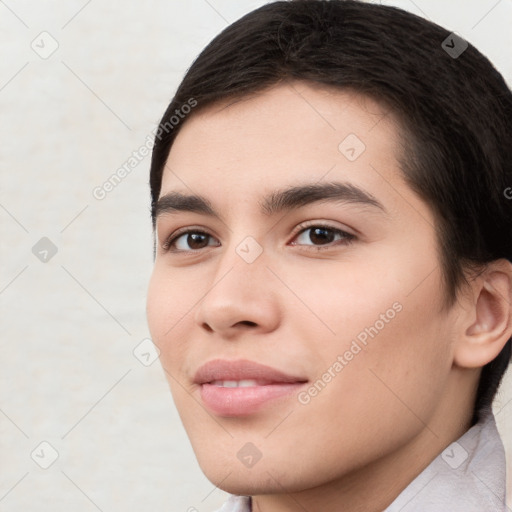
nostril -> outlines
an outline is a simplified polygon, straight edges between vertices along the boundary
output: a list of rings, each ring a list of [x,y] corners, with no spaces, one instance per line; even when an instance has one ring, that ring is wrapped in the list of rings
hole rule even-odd
[[[213,330],[207,323],[203,323],[203,326],[207,331],[212,332],[213,332]]]
[[[238,322],[241,324],[250,326],[254,326],[258,325],[254,322],[250,321],[240,321],[242,322]]]

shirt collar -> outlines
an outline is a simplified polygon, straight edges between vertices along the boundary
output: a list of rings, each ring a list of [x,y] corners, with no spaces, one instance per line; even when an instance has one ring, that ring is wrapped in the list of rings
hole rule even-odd
[[[443,509],[453,512],[481,512],[485,511],[508,512],[505,502],[506,463],[504,447],[500,437],[492,411],[488,410],[483,415],[481,419],[456,441],[451,444],[432,461],[400,494],[384,512],[438,512]]]

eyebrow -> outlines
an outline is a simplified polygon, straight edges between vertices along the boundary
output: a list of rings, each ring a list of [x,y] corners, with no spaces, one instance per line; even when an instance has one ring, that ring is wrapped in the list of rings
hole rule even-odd
[[[294,186],[273,191],[259,202],[260,210],[263,215],[270,216],[286,211],[297,209],[317,202],[344,203],[353,203],[381,210],[382,212],[387,213],[387,211],[381,202],[368,192],[350,183],[334,182],[314,183]],[[193,212],[214,217],[224,222],[223,218],[208,199],[200,195],[189,195],[174,191],[161,196],[152,209],[152,216],[155,222],[159,215],[181,212]]]

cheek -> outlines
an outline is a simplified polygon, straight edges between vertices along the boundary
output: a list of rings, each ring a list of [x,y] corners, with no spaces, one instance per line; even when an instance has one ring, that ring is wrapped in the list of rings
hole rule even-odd
[[[171,277],[156,264],[151,276],[147,293],[147,304],[146,309],[148,325],[152,340],[160,352],[159,359],[180,417],[186,409],[187,400],[191,400],[188,391],[183,388],[185,384],[180,374],[183,364],[186,359],[187,349],[186,337],[184,333],[187,324],[190,320],[188,315],[193,314],[191,310],[192,298],[187,299],[190,287]]]
[[[165,280],[160,275],[155,265],[152,273],[147,291],[146,312],[149,329],[154,343],[160,347],[165,331],[165,326],[167,323],[169,328],[167,313],[168,309],[168,296],[166,292]]]
[[[308,348],[316,353],[324,365],[349,349],[353,340],[358,340],[363,348],[365,342],[370,342],[376,334],[379,338],[400,314],[396,309],[403,309],[399,300],[402,296],[399,279],[390,278],[386,283],[383,279],[376,279],[375,276],[384,275],[383,270],[368,270],[368,265],[351,265],[349,271],[335,262],[325,262],[324,268],[317,268],[316,272],[297,269],[285,278],[300,300],[293,312],[296,324],[301,326],[299,332],[309,333],[303,337],[308,343]],[[292,296],[287,304],[288,309],[294,298]]]
[[[414,422],[418,417],[427,422],[439,403],[448,378],[452,362],[450,334],[450,328],[436,310],[429,307],[427,301],[422,302],[422,307],[413,300],[404,301],[404,308],[399,319],[386,335],[381,346],[377,347],[372,358],[372,371],[376,382],[388,396],[388,403],[398,411],[400,410]]]
[[[156,264],[148,285],[146,310],[148,325],[153,341],[160,350],[162,362],[166,361],[172,344],[172,353],[177,356],[181,351],[179,346],[183,345],[179,340],[183,339],[183,327],[189,319],[188,315],[193,314],[192,307],[194,296],[192,287],[171,275]]]
[[[333,425],[342,423],[356,427],[361,419],[368,423],[367,429],[372,430],[371,425],[379,425],[379,432],[392,439],[418,431],[434,411],[447,380],[451,365],[449,326],[437,310],[437,288],[434,281],[432,286],[425,286],[408,297],[403,291],[388,289],[379,296],[375,294],[364,306],[356,301],[346,302],[347,309],[343,315],[343,322],[338,322],[337,326],[341,334],[335,344],[326,350],[322,359],[324,373],[341,355],[343,367],[332,381],[320,393],[310,409],[318,408],[317,413],[330,416]],[[353,438],[358,439],[357,428]]]
[[[345,274],[342,279],[316,281],[304,297],[305,302],[317,297],[323,297],[317,305],[322,321],[334,331],[334,335],[323,329],[324,335],[312,347],[311,360],[316,360],[315,366],[318,391],[312,390],[311,411],[331,418],[335,424],[341,420],[345,425],[348,418],[367,418],[376,423],[388,423],[391,432],[397,423],[409,424],[413,428],[422,426],[417,415],[426,421],[433,411],[445,384],[451,367],[450,326],[445,317],[438,312],[441,290],[437,273],[432,274],[429,279],[411,293],[417,283],[413,277],[421,272],[406,271],[398,265],[393,275],[392,266],[388,266],[387,272]],[[310,315],[311,321],[305,318],[301,331],[313,334],[314,318]],[[322,293],[320,287],[325,285],[329,287]],[[378,281],[374,276],[382,276]]]

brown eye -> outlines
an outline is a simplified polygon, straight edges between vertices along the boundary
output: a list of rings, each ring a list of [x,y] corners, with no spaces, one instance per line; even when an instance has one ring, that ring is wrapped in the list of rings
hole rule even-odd
[[[311,245],[306,242],[312,242],[312,246],[320,249],[324,245],[329,245],[330,248],[336,237],[338,242],[342,244],[348,244],[357,238],[355,236],[340,229],[325,225],[313,225],[305,228],[294,238],[299,239],[303,239],[301,243],[292,245]],[[306,234],[310,231],[309,235]]]
[[[163,249],[166,250],[179,252],[183,251],[184,252],[198,250],[208,246],[207,239],[213,238],[208,233],[196,230],[189,230],[180,233],[169,238],[163,245]]]
[[[331,248],[338,245],[347,245],[356,239],[356,236],[339,229],[326,225],[311,225],[306,227],[296,235],[294,239],[303,239],[299,244],[295,242],[291,245],[301,245],[313,247],[318,250]],[[180,253],[192,252],[201,250],[209,246],[219,246],[219,243],[210,244],[209,241],[214,239],[213,236],[204,231],[188,229],[172,235],[162,244],[162,249],[166,251]]]

